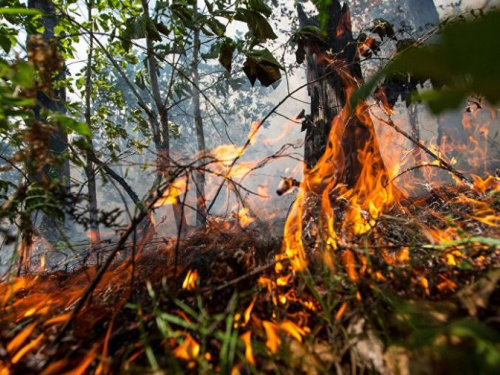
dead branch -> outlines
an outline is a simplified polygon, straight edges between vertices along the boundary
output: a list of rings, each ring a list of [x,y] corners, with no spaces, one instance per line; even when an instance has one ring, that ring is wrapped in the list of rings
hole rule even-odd
[[[94,163],[103,168],[106,173],[107,174],[120,184],[130,197],[134,203],[138,205],[142,205],[141,201],[137,195],[130,186],[125,180],[125,179],[120,176],[104,162],[97,158],[96,154],[91,154],[90,158]]]
[[[389,118],[389,120],[384,119],[377,116],[372,113],[373,117],[389,126],[409,140],[429,155],[440,163],[440,167],[448,171],[457,177],[461,180],[471,186],[472,181],[463,174],[454,168],[446,161],[438,155],[429,149],[429,148],[399,127]]]
[[[431,164],[421,164],[410,167],[404,170],[394,177],[383,186],[386,187],[394,181],[403,175],[412,171],[427,167],[432,167],[444,170],[448,172],[450,172],[449,170],[445,168],[441,165]]]
[[[58,346],[67,331],[74,321],[76,317],[83,307],[101,280],[104,274],[111,265],[115,257],[119,251],[123,250],[127,240],[130,235],[135,232],[138,226],[145,217],[147,216],[154,205],[162,196],[162,194],[156,194],[147,206],[143,206],[137,214],[133,218],[127,229],[123,233],[120,237],[115,247],[111,252],[88,286],[85,289],[81,297],[76,304],[69,317],[60,329],[50,347],[53,351]],[[170,179],[159,190],[163,193],[169,186],[182,172],[182,170],[178,170],[176,174],[172,175]],[[43,366],[46,367],[50,361],[49,361]]]
[[[209,287],[200,289],[199,293],[205,295],[214,293],[225,289],[242,281],[252,277],[269,269],[275,266],[278,261],[275,260],[270,263],[266,265],[259,267],[248,273],[232,280],[224,284],[211,288]]]
[[[302,89],[312,84],[322,80],[335,73],[332,71],[327,73],[315,80],[306,83],[300,86],[288,94],[267,113],[258,123],[256,129],[252,132],[252,136],[248,138],[246,142],[243,146],[240,153],[232,162],[229,166],[227,174],[229,175],[232,170],[237,162],[245,152],[250,145],[253,136],[255,136],[265,122],[275,113],[278,108],[282,105],[291,97],[296,93]],[[225,183],[225,178],[219,186],[213,199],[207,210],[207,215],[209,214],[213,206]]]

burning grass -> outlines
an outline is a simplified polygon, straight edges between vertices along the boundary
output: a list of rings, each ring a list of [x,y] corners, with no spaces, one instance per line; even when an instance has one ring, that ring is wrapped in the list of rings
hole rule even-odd
[[[96,265],[69,272],[42,273],[5,280],[0,286],[1,309],[0,374],[35,372],[45,374],[74,373],[215,372],[236,374],[253,372],[360,373],[366,370],[383,374],[436,372],[497,373],[500,368],[500,358],[497,314],[500,297],[497,286],[500,276],[497,270],[500,253],[500,178],[494,176],[466,178],[447,161],[444,149],[440,154],[415,141],[438,162],[434,166],[454,175],[454,187],[431,187],[432,174],[425,172],[429,192],[419,198],[410,198],[404,189],[393,184],[401,169],[385,166],[366,102],[352,110],[347,107],[334,119],[325,152],[314,168],[305,171],[303,181],[288,184],[299,188],[280,237],[247,207],[237,209],[230,218],[209,217],[206,228],[194,231],[184,239],[147,239],[145,243],[121,240],[100,271]],[[228,178],[245,174],[257,164],[241,168],[237,162],[254,139],[261,122],[254,124],[246,146],[219,148],[210,155],[220,164],[214,174]],[[187,188],[187,178],[180,176],[152,206],[172,205]],[[346,156],[345,134],[354,125],[365,134],[355,141],[358,153]],[[117,250],[122,251],[122,261],[110,262]],[[345,75],[350,91],[357,84]],[[352,169],[357,167],[356,180],[352,181]]]
[[[294,261],[280,251],[279,239],[263,231],[262,223],[241,224],[213,219],[209,230],[196,232],[177,246],[178,264],[174,262],[176,243],[151,242],[132,263],[131,257],[108,270],[82,311],[75,316],[70,329],[56,345],[55,338],[87,284],[96,275],[96,267],[89,267],[69,273],[50,273],[16,278],[1,285],[2,373],[39,372],[53,374],[71,370],[77,373],[142,372],[151,370],[246,373],[253,368],[268,372],[302,371],[312,373],[363,368],[385,373],[424,370],[436,365],[447,371],[461,365],[449,361],[450,357],[461,355],[480,361],[486,370],[497,369],[498,338],[495,333],[499,297],[496,286],[500,278],[498,272],[486,273],[498,265],[500,242],[495,219],[481,220],[499,215],[500,179],[490,177],[484,180],[476,178],[473,189],[441,188],[423,198],[407,200],[386,208],[370,225],[370,229],[352,234],[347,240],[323,243],[325,230],[332,230],[313,214],[305,221],[302,236],[304,253],[309,262],[302,272],[293,271]],[[345,214],[338,211],[332,214],[339,222]],[[323,204],[319,196],[315,210]]]

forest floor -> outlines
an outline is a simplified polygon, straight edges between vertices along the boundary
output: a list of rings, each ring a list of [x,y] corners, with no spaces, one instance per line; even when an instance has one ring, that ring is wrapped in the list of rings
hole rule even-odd
[[[303,239],[309,262],[304,272],[293,271],[281,249],[281,238],[272,234],[267,224],[257,221],[245,228],[234,222],[219,218],[210,219],[206,230],[197,230],[182,241],[155,239],[144,244],[128,242],[118,261],[112,263],[81,308],[77,307],[84,291],[99,273],[95,265],[67,272],[58,271],[26,275],[0,284],[0,374],[21,373],[61,374],[106,373],[262,373],[313,373],[448,374],[500,374],[500,232],[500,179],[491,178],[475,189],[440,188],[419,199],[408,199],[392,206],[375,223],[370,231],[337,244],[336,250],[317,241],[318,227],[313,221],[304,226]],[[104,259],[115,244],[100,247]],[[343,219],[340,208],[336,219]]]

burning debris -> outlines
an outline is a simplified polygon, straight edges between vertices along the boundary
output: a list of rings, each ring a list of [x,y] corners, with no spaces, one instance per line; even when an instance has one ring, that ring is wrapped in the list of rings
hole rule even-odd
[[[453,359],[474,352],[490,371],[500,368],[500,339],[488,329],[498,328],[500,244],[500,178],[494,174],[492,127],[496,114],[483,103],[472,101],[463,114],[460,140],[443,130],[437,142],[422,140],[402,128],[382,89],[379,93],[381,107],[366,101],[351,101],[362,80],[357,49],[323,51],[326,41],[315,34],[299,41],[308,64],[329,77],[339,105],[335,110],[315,96],[326,84],[320,80],[311,80],[312,102],[333,117],[312,122],[313,116],[302,116],[306,133],[306,160],[297,163],[304,175],[290,173],[279,182],[276,192],[280,197],[298,188],[278,238],[270,226],[274,219],[268,191],[270,180],[253,191],[243,184],[248,175],[284,155],[281,149],[265,161],[249,160],[248,148],[259,143],[258,132],[266,120],[251,123],[246,142],[227,144],[197,153],[196,159],[170,168],[167,183],[157,185],[145,202],[136,202],[136,214],[114,242],[92,241],[90,249],[98,260],[85,262],[67,272],[46,270],[49,253],[38,256],[37,270],[5,278],[0,285],[0,375],[15,373],[73,374],[160,371],[240,374],[254,372],[355,373],[364,371],[391,374],[429,372],[435,368],[453,369]],[[348,48],[353,41],[349,9],[333,1],[337,13],[328,22],[337,42]],[[186,208],[203,217],[202,226],[185,228],[189,220],[179,220],[176,235],[168,236],[161,232],[162,221],[155,222],[155,211],[183,216]],[[195,212],[198,201],[190,200],[190,185],[202,171],[206,176],[206,197],[212,197],[205,213]],[[382,145],[393,143],[395,137],[412,146],[384,150]],[[213,207],[220,195],[227,201],[225,214]],[[364,50],[377,43],[365,39]],[[376,132],[379,125],[390,129],[385,133]],[[29,243],[24,243],[23,252],[30,254]],[[418,184],[426,187],[424,193],[415,190]],[[323,144],[317,133],[325,130]],[[417,169],[423,172],[417,176],[410,174]],[[26,255],[23,266],[31,261]],[[385,33],[380,27],[373,33]]]
[[[300,187],[300,182],[292,178],[289,178],[283,177],[280,182],[276,191],[276,193],[280,196],[287,193],[293,189],[295,187]]]

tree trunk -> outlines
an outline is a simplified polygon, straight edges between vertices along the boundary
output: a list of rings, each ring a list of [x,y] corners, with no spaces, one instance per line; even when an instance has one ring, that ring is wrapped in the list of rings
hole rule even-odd
[[[358,28],[362,29],[366,29],[371,26],[374,19],[384,19],[393,24],[398,38],[401,36],[404,38],[411,36],[420,36],[431,27],[439,24],[439,15],[433,0],[388,0],[384,1],[362,0],[351,0],[352,8],[355,12],[353,18],[359,23]]]
[[[50,92],[37,91],[37,103],[34,109],[35,119],[43,122],[42,114],[42,110],[65,112],[64,103],[66,96],[65,88],[61,88]],[[39,10],[44,14],[41,18],[41,22],[44,27],[43,38],[49,40],[54,38],[54,31],[58,22],[54,6],[50,0],[28,0],[28,7]],[[39,181],[44,178],[48,178],[54,181],[58,181],[60,188],[69,192],[70,180],[70,170],[69,161],[65,161],[62,165],[44,167],[42,174],[35,177]],[[63,227],[65,223],[40,212],[36,215],[42,218],[38,220],[40,233],[51,243],[55,243],[61,240],[57,226]],[[68,141],[67,134],[62,129],[58,129],[50,134],[50,151],[59,156],[67,150]],[[62,80],[65,78],[64,67],[54,80]]]
[[[303,123],[303,128],[306,132],[305,141],[305,161],[308,169],[312,169],[326,150],[332,122],[347,104],[348,90],[355,90],[363,81],[362,73],[357,54],[357,45],[353,39],[350,21],[350,13],[347,4],[341,6],[338,0],[333,0],[328,11],[330,17],[327,26],[328,39],[322,40],[310,37],[305,42],[307,81],[311,83],[309,87],[309,94],[311,98],[311,114],[307,116]],[[362,150],[367,150],[377,155],[373,158],[373,170],[386,169],[379,152],[372,124],[366,111],[362,110],[347,119],[341,133],[336,141],[341,150],[343,160],[338,160],[343,165],[338,165],[336,182],[344,184],[349,188],[353,188],[358,180],[363,166],[358,155]],[[299,3],[298,12],[300,26],[319,26],[318,20],[308,18]]]
[[[92,137],[88,137],[87,141],[92,150],[87,151],[85,172],[86,172],[88,183],[89,215],[89,221],[90,237],[91,243],[100,241],[97,199],[96,184],[96,176],[92,159],[93,152]],[[92,79],[92,65],[94,42],[91,34],[89,43],[86,77],[86,82],[85,103],[86,107],[85,114],[85,119],[89,129],[92,129],[91,118],[91,101]],[[87,5],[88,9],[89,27],[91,33],[93,32],[93,20],[92,16],[93,0],[88,0]]]
[[[439,23],[439,16],[434,0],[402,0],[402,6],[404,11],[403,20],[409,22],[409,27],[420,37],[425,31]]]
[[[156,112],[160,116],[160,123],[155,113],[150,114],[150,122],[152,129],[153,139],[157,154],[157,175],[156,182],[160,182],[164,173],[169,173],[169,169],[171,165],[170,156],[170,145],[169,132],[168,115],[166,107],[163,103],[158,81],[158,74],[159,66],[155,55],[153,42],[147,31],[146,34],[146,43],[147,51],[152,93],[156,108]],[[173,206],[174,216],[178,231],[181,235],[185,232],[187,228],[186,220],[179,196]],[[142,0],[142,4],[146,19],[150,18],[148,0]]]
[[[412,103],[407,107],[407,111],[413,139],[420,141],[420,129],[418,117],[418,103]],[[422,165],[422,158],[421,149],[415,146],[413,150],[414,160],[414,165]],[[419,168],[414,171],[415,177],[420,179],[424,178],[424,176],[421,169]]]
[[[203,124],[200,107],[200,94],[198,90],[199,84],[199,73],[198,69],[200,48],[200,30],[197,23],[198,12],[196,0],[193,4],[194,10],[194,18],[195,26],[193,42],[192,74],[193,86],[193,113],[195,122],[197,141],[198,151],[201,158],[204,154],[206,149]],[[197,170],[195,173],[196,197],[196,206],[197,210],[196,221],[196,225],[203,228],[206,222],[207,211],[205,195],[205,175],[204,171]]]

